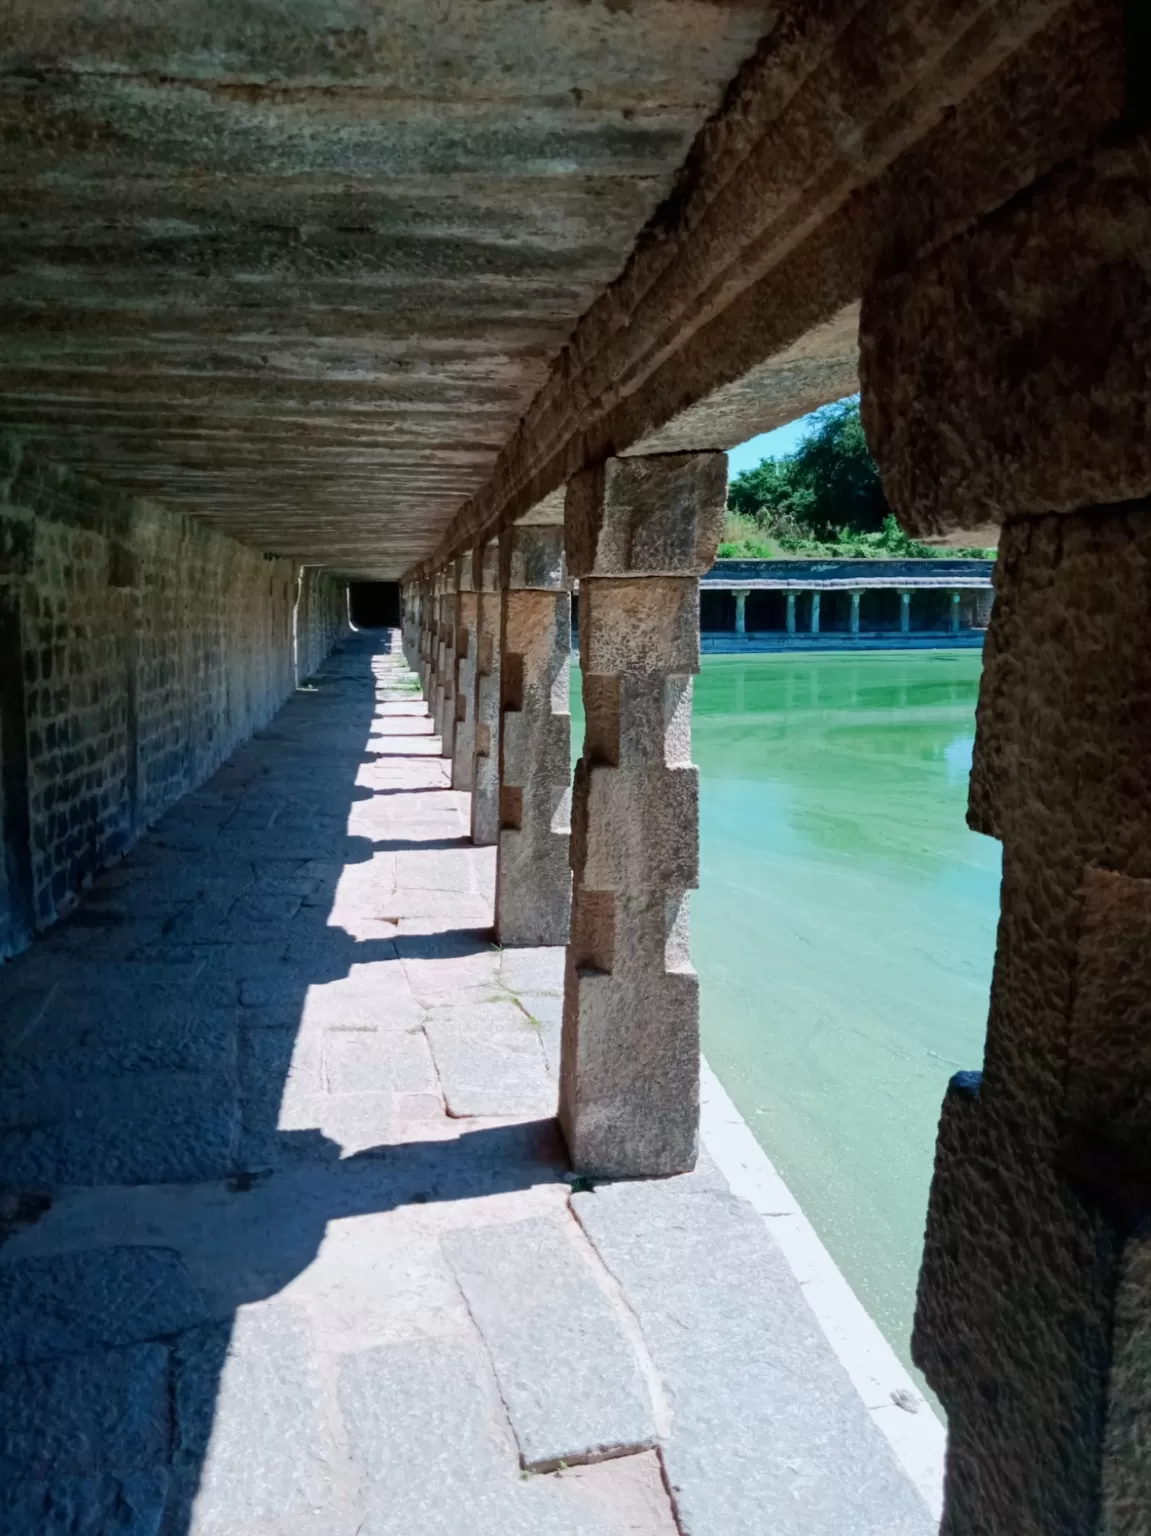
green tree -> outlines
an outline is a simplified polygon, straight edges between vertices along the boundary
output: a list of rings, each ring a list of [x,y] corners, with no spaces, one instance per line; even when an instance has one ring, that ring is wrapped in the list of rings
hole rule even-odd
[[[777,553],[807,557],[833,556],[859,558],[932,558],[943,552],[912,539],[898,525],[884,494],[878,470],[870,454],[862,427],[857,397],[824,408],[817,415],[813,430],[794,453],[776,461],[766,461],[734,478],[729,487],[727,530],[718,551],[721,557],[769,557]],[[950,549],[944,552],[953,557],[982,557],[995,552],[978,549]]]
[[[728,495],[732,511],[751,517],[768,531],[833,542],[842,530],[858,533],[880,532],[890,511],[876,466],[867,447],[856,400],[848,400],[821,410],[813,431],[792,455],[777,461],[768,461],[734,479]]]

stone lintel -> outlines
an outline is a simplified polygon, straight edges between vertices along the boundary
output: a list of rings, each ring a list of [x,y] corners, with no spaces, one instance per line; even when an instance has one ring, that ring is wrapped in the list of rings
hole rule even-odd
[[[860,333],[863,415],[887,493],[904,527],[917,536],[936,537],[1021,515],[1076,511],[1084,506],[1133,499],[1151,491],[1151,134],[1107,145],[1038,180],[1024,193],[910,268],[872,284],[863,304]]]

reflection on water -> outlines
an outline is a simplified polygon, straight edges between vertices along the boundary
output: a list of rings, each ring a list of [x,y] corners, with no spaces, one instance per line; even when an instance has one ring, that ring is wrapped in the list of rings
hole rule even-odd
[[[702,979],[704,1047],[710,1061],[857,1292],[905,1362],[939,1106],[951,1072],[980,1065],[998,902],[999,846],[966,830],[964,815],[980,663],[978,652],[705,657],[694,702],[694,754],[701,771],[701,888],[692,900],[693,954]]]

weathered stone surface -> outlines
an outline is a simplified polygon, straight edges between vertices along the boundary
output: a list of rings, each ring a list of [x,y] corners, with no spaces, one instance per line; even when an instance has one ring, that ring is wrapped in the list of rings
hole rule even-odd
[[[449,760],[453,759],[456,714],[455,693],[456,680],[455,647],[457,632],[456,628],[457,578],[456,561],[452,563],[441,575],[442,592],[439,608],[434,720],[434,728],[441,741],[441,755]]]
[[[809,1536],[818,1531],[843,1536],[929,1536],[933,1523],[820,1332],[795,1280],[759,1217],[741,1200],[697,1186],[692,1179],[655,1184],[619,1185],[572,1197],[576,1216],[627,1296],[675,1411],[663,1455],[682,1528],[696,1536]],[[739,1275],[739,1287],[730,1291],[709,1283],[715,1275]]]
[[[234,1323],[224,1359],[219,1358],[219,1330],[206,1330],[177,1346],[177,1419],[183,1435],[181,1450],[203,1458],[193,1529],[196,1536],[235,1536],[260,1527],[289,1528],[292,1521],[308,1514],[338,1520],[343,1499],[333,1467],[333,1450],[322,1412],[322,1392],[306,1321],[297,1309],[283,1303],[240,1311]]]
[[[346,1357],[341,1364],[340,1399],[352,1454],[370,1481],[369,1514],[361,1529],[365,1536],[455,1536],[462,1531],[485,1536],[616,1536],[607,1524],[549,1479],[519,1480],[494,1386],[481,1351],[472,1339],[454,1338],[390,1346]],[[414,1379],[421,1383],[418,1394],[409,1390]]]
[[[949,1414],[946,1531],[1092,1529],[1098,1512],[1113,1310],[1132,1213],[1146,1210],[1145,1108],[1148,1088],[1140,1022],[1145,1006],[1151,801],[1146,792],[1151,676],[1144,639],[1151,554],[1151,522],[1144,502],[1006,522],[980,699],[969,813],[971,824],[1003,841],[1004,863],[999,934],[981,1084],[954,1083],[941,1122],[912,1349]]]
[[[1151,490],[1151,447],[1146,427],[1151,378],[1151,138],[1144,134],[1097,151],[1033,184],[1007,206],[911,268],[872,288],[861,318],[861,372],[865,420],[888,495],[908,530],[919,536],[1001,522],[1007,517],[1061,511],[1144,496]]]
[[[723,453],[613,458],[574,477],[568,488],[565,509],[566,560],[572,578],[701,575],[713,564],[726,510],[727,460]]]
[[[710,563],[722,524],[727,469],[711,455],[658,459],[649,473],[639,459],[582,480],[569,496],[570,540],[588,569],[611,572],[582,580],[580,638],[586,738],[575,778],[571,856],[573,875],[572,932],[565,979],[560,1114],[574,1163],[583,1171],[615,1176],[661,1175],[692,1168],[697,1151],[699,1038],[698,980],[690,964],[687,894],[698,882],[698,772],[690,763],[691,674],[699,668],[698,575],[632,575],[625,568],[695,570]]]
[[[498,844],[500,823],[501,638],[503,629],[503,593],[500,586],[498,541],[494,540],[476,549],[474,570],[478,575],[475,750],[471,814],[472,840],[478,845]]]
[[[139,1345],[37,1364],[0,1368],[0,1484],[21,1479],[51,1479],[111,1472],[119,1476],[164,1463],[169,1450],[169,1351],[156,1343]]]
[[[472,567],[473,555],[470,551],[459,559],[459,566],[456,624],[455,724],[451,780],[453,789],[470,793],[474,780],[476,705],[476,667],[478,612],[480,595],[473,585]]]
[[[178,1254],[166,1248],[114,1247],[0,1263],[0,1365],[48,1360],[107,1347],[126,1345],[177,1332],[203,1320],[205,1304]]]
[[[568,851],[571,812],[570,699],[571,604],[569,591],[515,589],[504,592],[501,641],[500,818],[495,904],[495,935],[504,946],[556,945],[566,942],[570,927],[571,878]],[[534,579],[562,579],[562,555],[545,560],[559,545],[562,530],[555,528],[514,529],[503,542],[513,544],[524,579],[540,563]]]
[[[542,1469],[654,1445],[656,1437],[653,1412],[633,1348],[606,1291],[563,1224],[540,1220],[480,1228],[446,1237],[444,1247],[485,1341],[526,1469]]]
[[[68,911],[97,871],[120,856],[177,798],[201,783],[240,742],[266,723],[298,681],[315,667],[346,627],[342,581],[283,560],[272,561],[199,523],[191,522],[38,459],[24,444],[8,437],[0,441],[0,549],[14,540],[22,551],[19,570],[0,557],[0,724],[5,741],[0,796],[5,805],[4,874],[0,882],[0,958],[24,948],[34,932]],[[201,834],[214,838],[225,809]]]
[[[438,1010],[429,1014],[426,1030],[449,1114],[456,1116],[522,1116],[549,1117],[555,1114],[555,1088],[549,1078],[539,1034],[521,1009],[510,1004],[482,1004]]]
[[[36,1188],[64,1184],[131,1183],[222,1177],[232,1171],[238,1129],[235,1076],[220,1074],[141,1072],[121,1077],[64,1082],[6,1094],[0,1104],[0,1161],[10,1182]]]
[[[156,1468],[123,1476],[63,1477],[38,1481],[25,1480],[0,1484],[0,1523],[7,1536],[159,1536],[169,1487],[167,1472]]]

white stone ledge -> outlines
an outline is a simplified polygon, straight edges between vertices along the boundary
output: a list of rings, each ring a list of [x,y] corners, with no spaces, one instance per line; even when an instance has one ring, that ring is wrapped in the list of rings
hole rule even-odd
[[[701,1069],[701,1131],[704,1144],[734,1193],[752,1203],[780,1247],[824,1333],[872,1417],[936,1518],[941,1516],[946,1429],[847,1282],[754,1135],[705,1060]]]

